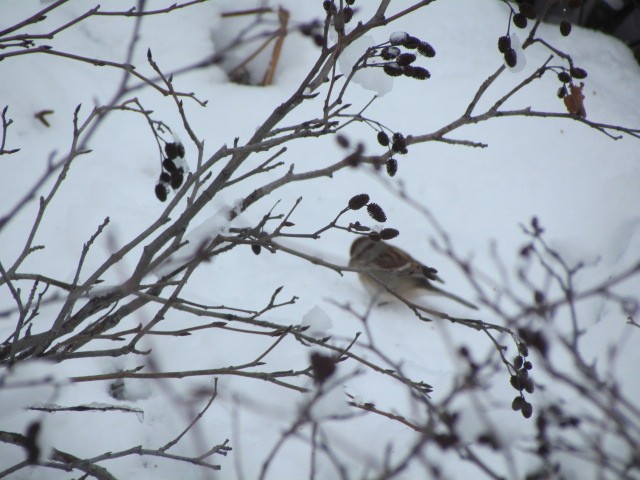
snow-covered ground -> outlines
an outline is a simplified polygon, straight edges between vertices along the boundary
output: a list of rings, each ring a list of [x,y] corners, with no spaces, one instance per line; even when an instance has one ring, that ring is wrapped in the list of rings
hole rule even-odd
[[[454,263],[431,248],[428,240],[438,235],[428,218],[397,195],[399,186],[438,220],[462,258],[473,258],[474,266],[499,280],[494,249],[511,275],[513,291],[529,302],[530,290],[516,280],[520,249],[528,240],[520,227],[536,215],[544,228],[547,241],[570,263],[585,262],[586,268],[574,288],[587,289],[636,264],[640,256],[640,141],[627,135],[615,141],[594,129],[568,119],[507,117],[464,127],[450,137],[489,144],[485,149],[431,142],[410,146],[393,179],[364,168],[343,170],[330,178],[294,183],[255,204],[235,221],[234,226],[255,225],[279,199],[277,213],[287,213],[299,196],[304,199],[291,218],[293,231],[308,233],[330,222],[353,195],[365,192],[386,211],[389,226],[401,231],[394,243],[440,271],[448,289],[474,301],[474,291]],[[19,271],[39,273],[71,282],[84,244],[108,215],[110,224],[87,256],[83,272],[92,272],[114,250],[145,229],[166,207],[153,194],[159,171],[158,151],[144,117],[113,111],[88,145],[92,152],[75,160],[34,241],[47,247],[32,254]],[[83,459],[140,445],[158,448],[177,435],[206,401],[186,402],[199,389],[212,387],[211,377],[168,380],[126,379],[124,400],[111,398],[108,382],[81,382],[57,388],[0,388],[0,430],[23,433],[31,421],[42,420],[42,437],[53,446]],[[429,81],[394,78],[391,90],[373,102],[365,114],[408,136],[432,132],[460,116],[480,85],[503,61],[495,43],[505,32],[509,11],[501,1],[438,2],[370,33],[375,43],[384,43],[393,31],[406,31],[434,45],[436,58],[419,60],[432,72]],[[50,154],[63,155],[70,149],[74,108],[81,103],[81,119],[96,104],[110,101],[122,72],[41,54],[4,59],[0,66],[0,107],[9,106],[8,148],[20,148],[20,152],[0,158],[4,178],[0,212],[3,216],[45,170]],[[198,303],[262,309],[278,286],[284,286],[279,298],[299,297],[296,303],[269,312],[264,319],[284,326],[310,321],[320,336],[328,335],[344,347],[364,325],[341,305],[364,314],[370,297],[352,272],[343,276],[282,253],[255,255],[249,248],[237,248],[199,267],[180,296]],[[231,453],[213,458],[223,468],[216,478],[257,478],[267,454],[309,397],[260,380],[220,375],[217,397],[195,432],[179,444],[176,452],[188,454],[229,439]],[[318,48],[295,31],[286,38],[273,85],[265,88],[231,83],[218,65],[174,77],[175,88],[209,101],[205,109],[186,99],[185,106],[192,128],[205,143],[205,157],[237,137],[244,141],[295,89],[317,57]],[[477,359],[496,349],[486,336],[472,329],[440,322],[423,323],[401,304],[373,309],[366,324],[376,345],[410,377],[433,385],[432,401],[441,401],[462,365],[456,348],[465,344]],[[565,39],[554,25],[541,25],[538,33],[588,72],[584,90],[588,120],[640,128],[640,68],[629,50],[615,38],[576,27]],[[154,75],[145,58],[148,47],[162,71],[171,71],[205,58],[231,38],[242,20],[221,18],[219,13],[239,8],[237,1],[216,1],[145,19],[133,64],[146,75]],[[187,337],[150,336],[143,346],[153,349],[153,370],[172,371],[220,368],[253,361],[275,338],[212,328]],[[322,421],[326,441],[339,451],[352,479],[377,471],[388,453],[392,461],[401,458],[419,435],[402,424],[375,414],[360,414],[353,419]],[[606,372],[609,345],[622,345],[614,372],[627,398],[640,398],[638,329],[627,324],[623,314],[599,299],[581,305],[583,355]],[[339,364],[337,393],[317,407],[326,413],[351,413],[342,391],[419,423],[428,416],[396,382],[358,368],[354,361]],[[534,424],[511,410],[512,389],[505,370],[491,378],[487,400],[454,405],[463,414],[458,427],[470,443],[489,421],[498,426],[502,439],[517,446],[533,445]],[[58,50],[123,62],[133,20],[94,16],[50,41]],[[5,379],[9,383],[52,374],[59,379],[131,369],[146,362],[142,356],[18,365]],[[103,464],[118,478],[200,478],[196,467],[151,457],[129,456]],[[329,165],[345,155],[333,137],[292,141],[281,160],[304,172]],[[292,479],[309,477],[309,426],[303,427],[270,464],[268,479]],[[560,84],[552,73],[521,90],[504,107],[564,113],[564,103],[555,95]],[[297,239],[281,243],[345,266],[353,237],[333,229],[317,240]],[[193,150],[172,99],[145,87],[131,94],[176,132],[185,144],[187,162],[194,168]],[[19,254],[39,205],[35,198],[0,233],[0,260],[6,268]],[[505,73],[490,89],[478,108],[486,108],[546,61],[550,52],[539,45],[526,50],[526,67]],[[269,177],[262,175],[223,191],[194,221],[191,230],[233,206]],[[269,371],[307,368],[309,351],[289,336],[264,360]],[[44,413],[23,408],[44,403],[130,406],[134,411]],[[321,2],[282,1],[294,25],[324,16]],[[0,29],[41,8],[45,2],[4,0]],[[367,154],[383,153],[371,128],[358,123],[343,132],[353,144],[363,142]],[[71,2],[34,27],[45,31],[86,11],[88,2]],[[479,473],[450,453],[442,453],[440,461],[452,478],[481,478]],[[173,310],[161,326],[165,329],[185,328],[205,321]],[[11,478],[70,478],[68,473],[29,466]],[[138,247],[105,280],[106,284],[126,278],[142,250]],[[16,463],[24,453],[21,448],[0,443],[0,471]],[[356,111],[368,103],[374,92],[354,84],[346,96]],[[288,124],[321,115],[322,95],[286,120]],[[445,299],[431,298],[428,305],[456,316],[469,317],[469,310]],[[528,397],[536,409],[559,393],[539,377],[542,387]],[[122,330],[147,322],[156,311],[146,307],[121,323]],[[319,454],[316,478],[337,478],[331,463]],[[637,275],[615,291],[638,298],[640,279]],[[0,338],[6,339],[16,327],[11,315],[0,318]],[[500,455],[482,450],[485,459],[512,476]],[[0,311],[16,305],[5,285],[0,288]],[[413,463],[399,478],[424,478],[424,469]],[[385,90],[390,79],[378,68],[373,86]],[[369,220],[362,211],[346,213],[344,222]],[[40,110],[52,110],[48,127],[33,116]],[[519,456],[517,473],[522,476],[534,466]],[[373,9],[361,0],[356,18],[367,18]],[[496,317],[482,309],[476,318],[495,323]],[[265,68],[266,58],[250,68],[255,77]],[[241,172],[254,168],[269,152],[258,155]],[[42,307],[39,319],[55,313],[54,305]],[[390,13],[412,2],[391,2]],[[47,182],[37,194],[44,196],[53,183]],[[353,349],[373,361],[372,352]],[[579,462],[565,467],[580,472]]]

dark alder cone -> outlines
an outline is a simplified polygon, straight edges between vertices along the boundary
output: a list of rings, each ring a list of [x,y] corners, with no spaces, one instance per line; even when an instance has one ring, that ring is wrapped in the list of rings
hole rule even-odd
[[[571,23],[570,23],[564,19],[560,24],[560,31],[561,35],[566,37],[570,34],[572,27]]]
[[[165,170],[169,171],[167,172],[172,172],[176,170],[177,168],[173,160],[168,158],[167,158],[165,159],[164,159],[162,164]]]
[[[544,334],[541,330],[534,330],[523,328],[518,330],[519,337],[530,346],[536,349],[544,356],[546,356],[548,349],[548,343],[546,338]]]
[[[397,229],[389,228],[383,228],[379,233],[381,239],[384,240],[389,240],[395,238],[399,235],[399,231]]]
[[[177,157],[183,158],[185,153],[184,146],[180,143],[165,143],[165,152],[168,158],[171,160],[175,159]]]
[[[561,71],[558,75],[558,79],[562,82],[565,83],[569,83],[571,80],[571,75],[569,75],[569,73],[565,71]]]
[[[377,232],[371,232],[367,237],[373,241],[377,242],[381,240],[380,234]]]
[[[510,67],[515,67],[517,63],[517,55],[516,51],[512,48],[508,48],[504,53],[504,55],[505,63]]]
[[[409,65],[415,61],[417,56],[411,53],[404,53],[399,55],[396,59],[396,63],[401,66]]]
[[[521,29],[523,29],[527,27],[527,18],[524,14],[520,13],[518,13],[513,16],[513,22],[515,26]]]
[[[160,175],[159,180],[159,182],[169,183],[171,179],[171,175],[170,174],[166,172],[162,172]]]
[[[388,63],[384,64],[383,69],[386,74],[393,77],[401,76],[403,73],[403,69],[394,62],[392,63]]]
[[[251,247],[252,250],[255,255],[259,255],[261,252],[261,247],[262,246],[253,244]]]
[[[532,393],[533,393],[535,388],[534,387],[533,381],[529,378],[528,378],[523,382],[524,386],[524,390],[531,394]],[[523,370],[526,371],[528,370]]]
[[[412,49],[416,49],[420,46],[422,42],[416,37],[409,35],[403,40],[402,44],[405,48]]]
[[[363,193],[354,196],[349,200],[348,205],[349,209],[358,210],[362,208],[369,203],[370,198],[368,194]]]
[[[519,6],[519,12],[525,16],[527,18],[532,20],[536,18],[536,14],[535,9],[533,5],[529,3],[520,3]]]
[[[511,40],[509,36],[500,36],[498,40],[498,48],[500,52],[504,54],[507,49],[511,48]]]
[[[529,402],[525,402],[522,407],[521,411],[524,418],[528,418],[527,419],[531,417],[533,412],[533,407]]]
[[[371,218],[377,221],[382,223],[386,221],[387,219],[386,215],[383,210],[378,204],[374,203],[367,204],[367,211]]]
[[[350,7],[348,6],[344,8],[343,13],[344,23],[348,23],[352,20],[353,16],[353,9]]]
[[[308,22],[310,23],[306,23],[299,26],[299,30],[302,35],[307,36],[311,36],[315,30],[315,26],[313,22]]]
[[[355,2],[355,0],[346,0],[347,5],[353,5]]]
[[[523,397],[519,396],[518,396],[513,399],[512,404],[512,409],[515,411],[521,410],[523,406],[526,402]]]
[[[518,350],[523,357],[527,357],[529,353],[529,351],[527,345],[524,343],[519,343],[518,346]]]
[[[403,68],[403,73],[408,77],[420,80],[424,80],[430,78],[430,74],[429,71],[421,67],[411,66],[413,65],[408,65]]]
[[[587,72],[583,69],[578,67],[574,67],[570,69],[570,73],[573,78],[578,79],[583,79],[587,77]]]
[[[388,146],[389,144],[389,139],[388,135],[385,132],[381,131],[377,133],[377,140],[380,145],[384,146]]]
[[[332,1],[330,0],[325,0],[323,3],[323,7],[327,13],[334,13],[337,11],[336,7]]]
[[[513,388],[519,391],[521,391],[523,389],[523,385],[522,387],[519,377],[516,375],[512,375],[510,378],[510,383]]]
[[[523,367],[527,370],[531,370],[533,367],[531,362],[527,361],[525,363],[524,361]]]
[[[516,356],[513,363],[515,368],[518,369],[522,368],[524,361],[523,357],[521,356]]]
[[[316,45],[320,47],[322,47],[324,43],[324,36],[321,34],[316,34],[313,36],[313,40]]]
[[[313,352],[310,357],[310,361],[313,375],[315,381],[320,384],[324,383],[336,370],[335,361],[331,356],[322,354],[317,352]]]
[[[168,189],[166,183],[157,183],[155,187],[155,194],[158,199],[162,202],[166,201],[168,194]]]
[[[406,150],[406,141],[404,137],[401,133],[397,132],[399,133],[394,133],[392,140],[392,149],[393,151],[398,153],[402,153],[403,150]]]
[[[348,139],[343,135],[337,135],[336,138],[336,140],[339,146],[343,148],[348,148],[350,144]]]
[[[383,48],[380,54],[381,58],[388,61],[388,60],[392,60],[399,56],[401,52],[401,51],[398,47],[392,46],[388,46]]]
[[[184,180],[184,176],[182,168],[177,170],[171,173],[171,180],[170,182],[171,186],[174,190],[179,188],[182,184]]]
[[[440,448],[445,449],[455,446],[458,441],[458,437],[454,434],[437,434],[432,437],[437,444]]]
[[[386,168],[387,174],[391,177],[395,176],[397,172],[398,166],[397,160],[393,159],[394,158],[389,158],[386,163]]]
[[[356,167],[360,164],[361,158],[362,157],[360,153],[356,152],[354,152],[347,156],[344,160],[347,165],[351,167]]]
[[[40,432],[41,427],[41,423],[36,421],[29,424],[25,432],[23,446],[27,452],[27,462],[30,464],[34,464],[38,462],[40,455],[41,451],[38,445],[38,436]]]
[[[422,41],[420,44],[417,48],[418,52],[422,55],[427,57],[430,58],[435,57],[436,53],[435,49],[427,42]]]

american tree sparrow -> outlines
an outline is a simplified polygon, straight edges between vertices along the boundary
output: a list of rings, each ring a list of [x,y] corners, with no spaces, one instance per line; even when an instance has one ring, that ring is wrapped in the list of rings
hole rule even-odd
[[[389,290],[394,292],[403,297],[407,297],[419,290],[425,291],[446,297],[470,308],[477,309],[475,305],[434,285],[433,282],[445,283],[437,274],[437,270],[426,266],[417,261],[406,252],[383,241],[375,241],[366,236],[361,236],[352,243],[350,251],[350,259],[349,266],[364,269],[359,275],[363,284],[369,289],[379,293]]]

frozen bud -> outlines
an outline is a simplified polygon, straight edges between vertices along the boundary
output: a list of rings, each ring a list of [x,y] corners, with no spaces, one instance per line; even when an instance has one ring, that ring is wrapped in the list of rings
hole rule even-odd
[[[397,229],[389,228],[383,228],[379,233],[381,239],[384,240],[389,240],[395,238],[399,235],[399,231]]]
[[[504,54],[506,50],[511,48],[511,38],[507,35],[499,37],[498,42],[498,48],[500,52]]]
[[[251,247],[252,250],[255,255],[259,255],[261,252],[261,246],[259,245],[252,244]]]
[[[388,175],[392,177],[397,173],[398,165],[397,161],[393,158],[389,158],[386,163],[386,170]]]
[[[389,42],[394,45],[399,45],[403,43],[408,36],[409,38],[409,36],[407,32],[399,31],[392,33],[389,38]]]
[[[164,159],[162,164],[163,164],[164,169],[168,171],[168,172],[172,172],[176,170],[177,168],[173,160],[168,158]]]
[[[374,203],[369,203],[367,206],[367,211],[370,217],[378,222],[382,223],[386,221],[387,219],[386,215],[383,210],[378,204]]]
[[[513,16],[513,22],[515,26],[521,29],[523,29],[527,27],[527,17],[522,13],[518,13]]]
[[[165,182],[161,182],[155,185],[155,194],[158,199],[162,202],[166,201],[167,198],[169,193],[169,189],[166,183]]]
[[[348,204],[349,209],[354,210],[358,210],[362,208],[369,203],[370,198],[368,194],[364,193],[353,196],[349,201]]]
[[[403,73],[403,69],[394,62],[390,62],[383,65],[383,69],[386,74],[393,77],[401,76]]]
[[[505,50],[504,55],[505,62],[508,66],[512,68],[516,66],[517,62],[517,55],[516,51],[512,48],[507,48],[509,49]]]
[[[587,77],[587,72],[583,69],[578,67],[574,67],[570,69],[570,76],[576,79],[583,79]]]
[[[396,63],[401,66],[404,66],[409,65],[415,61],[417,56],[411,53],[404,53],[399,55],[396,59]]]
[[[560,31],[561,35],[566,37],[570,34],[572,27],[571,23],[565,20],[563,20],[560,24]]]
[[[359,232],[365,232],[370,230],[370,228],[361,224],[359,223],[361,222],[356,222],[350,224],[349,228]]]
[[[563,83],[567,83],[571,82],[571,75],[567,72],[563,70],[558,75],[558,79]]]
[[[381,131],[377,133],[377,140],[380,145],[384,146],[388,146],[389,144],[389,139],[388,135],[385,132]]]
[[[422,44],[421,40],[416,37],[415,37],[408,35],[404,40],[402,43],[403,46],[409,49],[416,49]]]
[[[392,46],[387,46],[382,49],[380,55],[384,60],[392,60],[399,56],[400,55],[401,51],[398,47]]]
[[[427,42],[424,41],[420,43],[420,44],[417,48],[418,52],[422,55],[430,58],[434,57],[436,53],[434,48]]]
[[[522,406],[521,410],[523,417],[529,419],[532,415],[533,411],[533,407],[530,403],[525,401],[523,405]]]

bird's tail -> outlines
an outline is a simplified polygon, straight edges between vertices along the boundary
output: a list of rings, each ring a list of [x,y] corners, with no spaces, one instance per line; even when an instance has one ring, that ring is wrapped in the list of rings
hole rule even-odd
[[[461,304],[471,309],[478,310],[478,307],[472,303],[467,301],[456,295],[448,292],[442,289],[431,284],[430,287],[433,290],[444,296]]]

